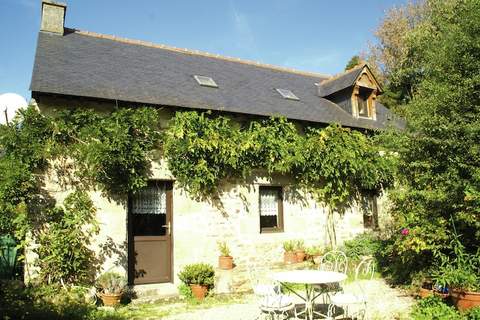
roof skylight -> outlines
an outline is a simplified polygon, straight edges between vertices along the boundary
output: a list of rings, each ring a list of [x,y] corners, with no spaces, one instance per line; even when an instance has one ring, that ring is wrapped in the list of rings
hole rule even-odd
[[[291,100],[296,100],[296,101],[300,100],[292,91],[285,89],[276,88],[276,90],[283,98]]]
[[[195,80],[202,86],[213,87],[218,88],[218,86],[214,80],[210,77],[197,75],[194,75]]]

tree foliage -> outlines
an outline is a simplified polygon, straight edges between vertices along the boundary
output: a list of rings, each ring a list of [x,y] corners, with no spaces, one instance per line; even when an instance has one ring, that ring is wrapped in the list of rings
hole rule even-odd
[[[354,55],[349,61],[346,66],[345,69],[345,71],[347,71],[355,67],[363,62],[359,55]]]
[[[401,256],[405,263],[412,262],[417,270],[431,266],[433,252],[442,251],[451,254],[450,237],[453,224],[462,235],[462,242],[468,252],[474,253],[480,240],[480,131],[480,7],[479,1],[447,0],[443,1],[427,1],[428,9],[424,14],[422,22],[414,27],[405,38],[406,50],[414,59],[404,74],[415,74],[415,85],[410,102],[403,106],[407,120],[407,129],[399,135],[396,147],[399,154],[399,176],[400,188],[392,194],[393,211],[401,225],[410,230],[408,236],[398,236],[394,243],[392,254]],[[403,74],[401,69],[398,74]]]
[[[294,124],[281,117],[275,117],[265,120],[253,121],[247,126],[241,127],[225,117],[209,117],[208,114],[193,112],[178,112],[174,118],[164,137],[164,148],[168,163],[179,184],[193,195],[200,198],[219,193],[221,181],[228,178],[245,178],[255,169],[263,169],[269,174],[291,174],[304,189],[313,193],[317,199],[334,208],[350,205],[361,190],[373,190],[377,192],[391,184],[393,177],[393,157],[388,154],[381,156],[373,138],[358,132],[332,125],[324,129],[307,129],[307,135],[300,134]]]
[[[405,103],[411,99],[415,85],[417,85],[419,80],[419,70],[416,66],[415,54],[410,45],[409,38],[413,30],[419,26],[424,22],[429,11],[429,1],[423,1],[409,2],[406,5],[393,7],[388,11],[375,31],[375,35],[377,40],[375,44],[371,44],[365,58],[376,75],[378,80],[384,83],[385,93],[380,97],[380,101],[389,108],[395,108],[400,104]]]

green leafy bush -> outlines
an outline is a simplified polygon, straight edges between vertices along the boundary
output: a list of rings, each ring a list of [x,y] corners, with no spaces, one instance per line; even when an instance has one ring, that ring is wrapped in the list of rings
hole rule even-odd
[[[194,264],[186,265],[182,271],[178,275],[179,278],[184,284],[189,285],[194,284],[207,286],[210,290],[214,284],[214,269],[212,265],[201,263]]]
[[[413,310],[410,317],[414,320],[461,320],[462,318],[455,308],[445,304],[441,298],[434,296],[420,300]]]
[[[480,307],[478,307],[470,309],[463,314],[465,320],[480,320]]]
[[[42,228],[39,233],[37,239],[39,247],[33,250],[38,254],[39,258],[37,262],[40,267],[40,276],[48,283],[58,282],[73,283],[92,283],[96,270],[97,266],[95,254],[89,247],[92,237],[98,233],[99,228],[94,215],[96,211],[90,198],[86,193],[76,191],[67,196],[64,202],[64,208],[56,208],[51,210],[49,220]]]
[[[467,253],[464,246],[460,241],[460,237],[454,233],[454,238],[451,243],[451,247],[453,250],[453,257],[450,257],[445,254],[440,252],[435,252],[439,262],[433,272],[433,279],[444,287],[448,286],[449,288],[458,289],[469,291],[480,291],[480,276],[479,272],[480,268],[480,250],[477,250],[476,254]]]
[[[353,239],[345,241],[343,245],[343,250],[348,258],[355,260],[360,260],[364,256],[371,256],[376,257],[382,248],[382,241],[377,238],[379,237],[372,233],[363,233],[354,237]]]
[[[194,299],[193,298],[193,296],[192,291],[190,286],[185,284],[186,283],[182,283],[178,286],[178,290],[181,297],[182,295],[185,299],[190,300]]]
[[[92,320],[96,319],[115,320],[126,320],[126,318],[118,314],[98,310],[93,301],[86,298],[87,288],[76,287],[64,288],[59,285],[33,285],[25,286],[21,281],[0,281],[0,311],[1,319],[47,320]]]

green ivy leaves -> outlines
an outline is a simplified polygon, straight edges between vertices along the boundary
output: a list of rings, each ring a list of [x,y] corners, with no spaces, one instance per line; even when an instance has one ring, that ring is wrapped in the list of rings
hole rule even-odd
[[[164,136],[164,150],[170,169],[177,179],[178,183],[196,197],[202,198],[218,194],[221,181],[227,178],[245,178],[255,169],[264,169],[270,174],[291,174],[300,186],[316,195],[318,200],[324,201],[331,206],[346,205],[364,189],[378,191],[392,183],[393,179],[393,156],[389,154],[380,155],[380,149],[375,144],[373,139],[359,132],[332,125],[324,129],[307,129],[305,135],[300,134],[294,124],[281,117],[273,117],[267,120],[253,121],[247,126],[242,127],[228,118],[221,116],[212,117],[210,113],[184,112],[177,112]]]

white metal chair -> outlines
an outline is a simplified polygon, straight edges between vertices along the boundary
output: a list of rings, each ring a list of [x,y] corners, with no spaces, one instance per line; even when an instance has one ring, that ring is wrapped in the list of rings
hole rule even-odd
[[[321,257],[320,262],[319,270],[326,271],[333,271],[347,274],[348,268],[348,261],[347,257],[345,253],[339,250],[331,250]]]
[[[288,319],[294,307],[293,299],[289,296],[282,293],[280,284],[268,278],[268,276],[261,270],[253,266],[249,266],[248,269],[250,281],[255,295],[257,296],[259,304],[260,315],[256,319],[264,318],[266,317],[272,319]]]
[[[341,308],[344,318],[348,318],[365,319],[367,311],[367,297],[365,293],[365,282],[373,278],[375,271],[375,265],[372,257],[366,257],[359,263],[355,270],[355,280],[352,286],[352,292],[344,293],[346,292],[339,292],[331,296],[331,306],[329,309],[329,315],[331,318],[335,314],[337,306]],[[355,311],[351,312],[351,307],[355,307]]]
[[[332,271],[347,274],[348,266],[348,261],[347,257],[345,253],[339,250],[333,250],[328,252],[320,258],[319,265],[319,270],[324,271]],[[328,285],[323,285],[323,287],[317,286],[314,287],[316,291],[322,290],[328,292],[338,292],[342,290],[339,283],[333,283]],[[324,295],[324,303],[328,303],[328,295]]]

